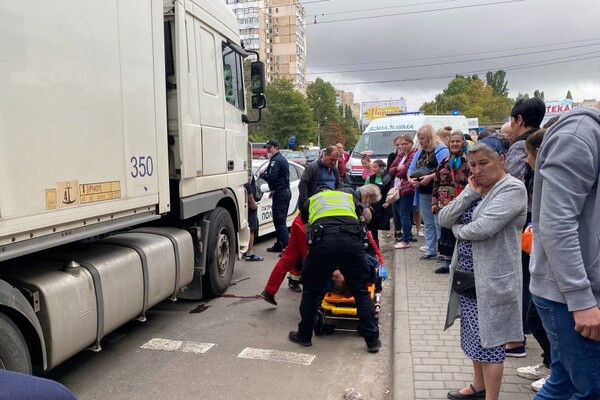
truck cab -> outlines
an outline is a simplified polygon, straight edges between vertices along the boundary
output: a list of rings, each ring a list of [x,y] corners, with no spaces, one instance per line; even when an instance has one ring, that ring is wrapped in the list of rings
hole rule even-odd
[[[7,78],[0,101],[0,114],[9,116],[0,127],[0,185],[11,190],[0,190],[0,367],[25,372],[49,370],[84,348],[100,351],[102,337],[131,319],[146,320],[146,311],[161,300],[217,296],[228,287],[236,260],[246,250],[250,232],[247,225],[247,195],[244,187],[251,175],[247,123],[243,60],[251,55],[241,47],[236,17],[222,0],[104,1],[63,0],[58,4],[26,0],[0,8],[0,18],[10,22],[4,31],[9,38],[0,66]],[[252,107],[264,108],[264,66],[256,60],[251,65]]]

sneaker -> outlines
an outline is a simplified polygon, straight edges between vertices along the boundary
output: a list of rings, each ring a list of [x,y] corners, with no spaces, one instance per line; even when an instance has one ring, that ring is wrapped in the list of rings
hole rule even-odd
[[[274,296],[268,293],[264,290],[263,291],[263,292],[258,296],[267,302],[273,305],[277,306],[277,302],[275,301]]]
[[[439,268],[434,271],[435,274],[445,274],[449,273],[449,267],[445,265]]]
[[[424,233],[421,231],[417,233],[418,237],[425,237]]]
[[[538,392],[546,382],[549,377],[549,375],[547,376],[542,378],[536,381],[531,384],[531,388],[536,392]]]
[[[416,242],[419,240],[416,238],[411,236],[410,241],[411,242]]]
[[[283,248],[276,243],[271,247],[267,248],[266,251],[269,252],[279,253],[283,251]]]
[[[433,259],[437,256],[434,254],[426,254],[422,256],[421,255],[420,260],[428,260]]]
[[[505,352],[506,357],[512,357],[521,358],[526,356],[525,347],[522,345],[517,347],[509,349],[506,349]]]
[[[381,347],[381,342],[378,338],[377,341],[375,343],[367,345],[367,351],[370,353],[378,353]]]
[[[446,257],[443,255],[438,255],[436,259],[439,262],[444,262],[446,261]]]
[[[259,256],[255,254],[246,254],[245,259],[245,261],[262,261],[265,259],[261,256]]]
[[[411,247],[410,243],[406,243],[401,241],[401,242],[395,244],[394,247],[396,249],[404,249],[409,248]]]
[[[312,346],[312,342],[309,340],[304,340],[300,338],[297,331],[290,331],[288,337],[290,341],[305,347],[308,347]]]
[[[517,374],[518,376],[526,379],[537,380],[547,377],[551,370],[542,363],[536,365],[517,368]]]
[[[422,252],[427,252],[430,250],[425,246],[423,246],[418,249]]]
[[[289,289],[293,292],[298,293],[302,292],[302,290],[298,282],[290,278],[288,278],[288,285]]]

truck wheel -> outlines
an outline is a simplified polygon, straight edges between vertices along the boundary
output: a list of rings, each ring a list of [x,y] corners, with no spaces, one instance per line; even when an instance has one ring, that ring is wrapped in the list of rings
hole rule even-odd
[[[204,275],[203,280],[207,296],[212,297],[218,296],[226,290],[230,283],[234,267],[236,255],[236,232],[230,215],[224,208],[218,207],[213,210],[209,216],[210,225],[206,247],[206,265],[207,269]]]
[[[0,312],[0,369],[4,369],[29,374],[32,372],[31,360],[26,341],[18,328],[11,319],[4,314]]]

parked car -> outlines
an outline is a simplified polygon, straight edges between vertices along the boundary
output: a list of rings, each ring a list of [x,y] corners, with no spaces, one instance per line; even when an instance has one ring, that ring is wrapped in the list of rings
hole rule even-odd
[[[262,196],[258,202],[258,216],[259,224],[258,237],[275,231],[272,214],[272,200],[268,185],[264,180],[258,178],[258,172],[267,168],[269,160],[252,160],[252,161],[252,171],[255,176],[256,181],[257,191],[262,192]],[[294,219],[298,213],[298,207],[299,191],[298,187],[300,179],[304,171],[304,167],[292,161],[289,161],[290,181],[290,187],[292,195],[288,209],[287,226],[290,227]]]
[[[252,158],[255,159],[264,159],[268,158],[268,153],[266,147],[266,143],[252,143]]]
[[[306,167],[307,163],[307,159],[302,151],[286,151],[283,155],[288,161],[292,161],[304,167]]]
[[[307,164],[311,163],[312,162],[320,157],[320,149],[316,148],[317,149],[309,149],[305,152],[305,156],[307,160]]]

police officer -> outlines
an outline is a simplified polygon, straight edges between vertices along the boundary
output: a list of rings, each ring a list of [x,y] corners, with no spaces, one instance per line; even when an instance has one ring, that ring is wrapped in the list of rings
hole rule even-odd
[[[270,157],[270,161],[266,171],[260,174],[260,178],[264,179],[268,184],[270,189],[273,194],[272,201],[272,209],[273,221],[277,238],[276,244],[266,250],[269,252],[282,252],[288,243],[289,235],[286,222],[287,220],[287,213],[291,196],[289,177],[289,163],[279,151],[279,143],[272,139],[265,144]]]
[[[379,189],[374,185],[366,185],[360,189],[359,196],[343,191],[325,189],[310,198],[301,208],[302,221],[310,224],[308,230],[309,250],[305,266],[302,273],[303,291],[300,307],[301,320],[298,326],[298,331],[289,332],[289,340],[306,347],[311,346],[311,337],[320,296],[334,269],[339,268],[345,278],[349,289],[354,297],[359,319],[359,331],[366,341],[368,352],[377,353],[381,345],[373,301],[370,297],[367,288],[369,269],[366,263],[361,222],[363,203],[367,206],[381,197]],[[357,198],[362,195],[362,199]]]

